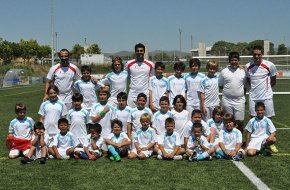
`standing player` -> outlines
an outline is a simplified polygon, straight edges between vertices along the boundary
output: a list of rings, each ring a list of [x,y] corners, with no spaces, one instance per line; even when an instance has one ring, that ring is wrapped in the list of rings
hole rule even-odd
[[[69,62],[69,51],[66,49],[62,49],[58,54],[59,57],[61,62],[51,67],[47,75],[47,78],[44,91],[45,93],[43,100],[44,101],[48,100],[48,95],[46,94],[47,90],[51,83],[58,87],[59,91],[59,99],[63,102],[64,102],[68,110],[71,108],[72,104],[72,96],[73,92],[72,89],[73,85],[73,81],[76,80],[80,79],[81,75],[80,70],[74,64],[70,63]]]
[[[136,58],[127,62],[125,67],[128,72],[129,72],[130,80],[130,86],[128,98],[128,106],[132,107],[133,108],[137,107],[137,98],[138,94],[143,93],[148,97],[149,97],[149,78],[151,73],[153,73],[154,69],[154,63],[148,60],[144,59],[145,47],[143,44],[139,43],[135,45],[135,52]],[[146,106],[148,106],[148,100],[145,102],[147,102]]]

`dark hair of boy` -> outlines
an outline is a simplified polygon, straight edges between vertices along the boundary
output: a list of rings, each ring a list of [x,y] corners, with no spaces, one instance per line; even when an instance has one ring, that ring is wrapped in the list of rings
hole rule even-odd
[[[187,103],[185,99],[182,95],[176,95],[173,101],[173,105],[176,106],[176,103],[179,98],[180,100],[183,104],[183,109],[187,109],[186,108]]]
[[[192,118],[195,114],[199,114],[202,115],[202,114],[201,110],[196,109],[192,111],[191,116]]]
[[[21,111],[26,111],[27,110],[26,106],[22,103],[16,103],[15,108],[15,113],[19,113]]]
[[[73,102],[78,101],[82,101],[83,103],[83,95],[79,93],[75,93],[72,97],[72,100]]]
[[[195,58],[191,58],[189,61],[189,67],[191,68],[193,64],[196,64],[200,69],[201,64],[199,59]]]
[[[114,124],[116,124],[120,126],[122,130],[123,126],[122,122],[118,119],[114,119],[111,124],[111,128],[113,129]]]
[[[238,52],[230,52],[228,57],[229,61],[229,63],[231,59],[235,58],[239,60],[240,60],[240,57]]]
[[[202,124],[200,123],[194,123],[192,127],[192,131],[196,128],[200,128],[202,131]]]
[[[165,67],[165,64],[162,62],[156,62],[155,65],[155,69],[158,69],[156,68],[161,67],[164,71]]]
[[[100,134],[101,134],[102,130],[102,126],[98,123],[96,123],[92,125],[88,128],[91,130],[93,129],[94,131]]]
[[[142,97],[145,98],[146,102],[147,101],[147,97],[146,94],[142,93],[139,93],[137,97],[137,100]]]
[[[175,69],[173,70],[179,70],[184,71],[185,69],[185,64],[182,62],[177,62],[175,63],[173,68]]]
[[[169,98],[166,96],[162,96],[159,101],[160,104],[162,101],[166,101],[169,105],[170,101],[169,103]]]
[[[175,126],[175,120],[173,118],[169,117],[167,119],[166,117],[165,124],[166,126],[166,123],[174,124]]]
[[[49,92],[52,88],[57,94],[59,94],[59,90],[58,87],[53,84],[50,84],[48,88],[46,93],[49,94]]]
[[[265,111],[265,104],[262,102],[257,102],[255,105],[255,110],[260,107],[262,107]]]
[[[58,121],[58,126],[62,123],[64,123],[68,125],[69,123],[67,119],[65,118],[60,118]]]
[[[90,73],[91,73],[91,67],[87,65],[83,65],[81,68],[81,71],[82,73],[86,71]]]
[[[42,122],[36,122],[34,125],[34,131],[36,131],[36,129],[40,129],[45,130],[45,128]]]
[[[263,55],[264,51],[263,47],[259,45],[255,45],[252,49],[252,51],[256,50],[260,50]]]
[[[126,92],[121,92],[117,94],[117,99],[122,99],[127,100],[128,97]]]

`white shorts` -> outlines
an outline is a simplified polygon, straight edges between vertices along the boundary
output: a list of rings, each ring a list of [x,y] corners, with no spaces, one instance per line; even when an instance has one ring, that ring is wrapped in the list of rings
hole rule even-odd
[[[152,150],[148,150],[146,151],[142,151],[138,154],[143,153],[146,157],[147,158],[148,158],[152,155],[153,151]],[[138,155],[137,151],[135,148],[132,150],[130,151],[132,152],[137,155]]]
[[[36,147],[34,158],[35,160],[41,158],[42,157],[41,154],[41,147]],[[48,149],[46,146],[46,155],[48,155]]]
[[[67,156],[66,151],[70,148],[72,147],[70,147],[68,148],[63,149],[65,148],[57,148],[58,151],[61,156],[63,157]]]
[[[234,115],[235,120],[239,120],[242,121],[244,120],[245,112],[245,101],[246,100],[242,99],[244,101],[237,102],[234,104],[226,99],[227,98],[222,97],[222,99],[221,104],[224,109],[225,113],[230,113]]]
[[[256,102],[263,102],[265,105],[266,110],[265,111],[265,115],[266,117],[270,117],[275,116],[274,106],[273,101],[273,99],[259,100],[251,100],[250,98],[249,103],[250,115],[252,116],[256,116],[255,107]]]
[[[9,157],[14,156],[19,156],[21,151],[17,149],[12,149],[14,150],[10,150],[9,155]],[[29,151],[31,149],[27,149],[23,151],[22,150],[23,155],[26,155]]]
[[[254,149],[258,151],[260,151],[262,146],[266,141],[266,140],[268,137],[268,135],[266,134],[260,137],[255,137],[253,138],[251,137],[249,144],[247,148],[248,149]]]

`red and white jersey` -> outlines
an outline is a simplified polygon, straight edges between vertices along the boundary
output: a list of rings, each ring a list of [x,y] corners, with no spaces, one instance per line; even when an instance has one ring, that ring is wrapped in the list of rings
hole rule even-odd
[[[266,60],[262,60],[262,64],[256,65],[253,61],[249,62],[246,66],[246,76],[248,79],[249,77],[251,82],[250,97],[251,100],[261,100],[272,99],[273,95],[273,92],[271,87],[270,78],[277,75],[275,74],[277,73],[276,66],[271,62]]]
[[[149,93],[149,80],[150,74],[153,74],[154,68],[154,63],[148,60],[144,59],[144,61],[142,62],[138,62],[134,59],[135,60],[131,60],[126,63],[126,67],[125,69],[129,72],[130,78],[130,86],[129,95],[133,96],[134,97],[138,95],[140,93],[145,93],[148,97]]]
[[[81,73],[77,66],[76,66],[73,64],[69,63],[68,67],[62,67],[60,63],[57,64],[51,67],[47,75],[47,78],[48,80],[52,80],[54,84],[58,87],[59,91],[59,98],[62,102],[67,103],[71,103],[72,92],[73,82],[75,80],[77,80],[81,78]]]

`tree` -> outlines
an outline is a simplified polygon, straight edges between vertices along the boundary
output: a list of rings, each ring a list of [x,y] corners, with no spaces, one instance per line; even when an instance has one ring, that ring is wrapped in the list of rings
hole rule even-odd
[[[86,50],[86,53],[93,54],[101,54],[101,50],[98,45],[99,44],[94,44],[90,45]]]
[[[75,44],[72,49],[71,51],[72,57],[76,59],[77,63],[78,61],[79,63],[80,55],[85,53],[84,47],[79,44]]]
[[[237,49],[238,49],[236,44],[229,42],[223,41],[219,41],[215,43],[212,47],[211,51],[213,55],[228,55],[229,52],[233,51],[237,51]]]
[[[249,53],[250,56],[252,53],[252,48],[257,45],[264,47],[264,40],[255,40],[251,42],[250,42],[247,47],[247,49]],[[274,55],[275,54],[274,45],[271,41],[270,43],[270,49],[269,53],[270,55]]]
[[[2,41],[2,39],[0,39],[0,57],[3,61],[4,64],[8,64],[12,62],[11,61],[13,57],[13,50],[11,46],[11,43],[5,40],[6,41]]]
[[[51,54],[51,47],[48,45],[43,45],[39,46],[37,53],[37,58],[42,59],[40,58],[49,57]]]
[[[163,52],[159,52],[157,53],[153,56],[153,60],[156,61],[169,61],[170,59],[170,57],[167,53]]]
[[[20,39],[19,45],[21,50],[21,56],[24,60],[24,64],[27,60],[28,65],[30,62],[30,60],[32,57],[37,55],[37,52],[39,48],[39,46],[36,40],[31,39],[27,41],[23,39]]]
[[[287,55],[288,53],[288,48],[284,45],[286,44],[279,44],[277,52],[277,55]]]

